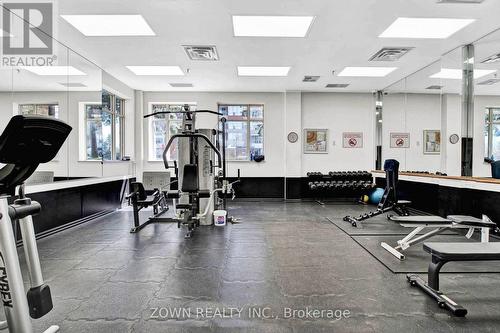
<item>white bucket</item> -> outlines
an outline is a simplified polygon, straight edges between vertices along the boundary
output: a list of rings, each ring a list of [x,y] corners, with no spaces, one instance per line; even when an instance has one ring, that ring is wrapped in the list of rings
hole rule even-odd
[[[225,226],[226,224],[226,219],[227,211],[223,210],[215,210],[213,213],[214,218],[214,222],[215,226]]]

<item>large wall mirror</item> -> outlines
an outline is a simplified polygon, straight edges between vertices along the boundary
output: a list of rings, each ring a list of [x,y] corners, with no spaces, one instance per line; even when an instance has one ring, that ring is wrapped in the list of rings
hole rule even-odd
[[[98,146],[103,147],[102,142],[106,132],[98,129],[92,133],[93,129],[86,120],[87,116],[85,109],[92,105],[100,107],[102,103],[102,72],[100,68],[88,60],[53,39],[53,51],[50,56],[52,61],[50,65],[34,66],[25,66],[21,63],[7,65],[3,62],[0,68],[0,132],[4,129],[11,117],[15,115],[36,115],[42,117],[53,117],[61,120],[71,125],[73,129],[69,137],[53,161],[41,165],[27,182],[30,185],[42,184],[57,181],[77,179],[85,177],[100,177],[104,174],[102,163],[93,161],[85,158],[92,146],[91,140],[95,139]],[[26,59],[24,55],[15,56],[16,59]],[[13,15],[13,19],[20,19]]]
[[[474,43],[475,59],[475,76],[476,78],[474,88],[475,92],[474,105],[474,125],[473,168],[473,172],[475,176],[484,177],[491,177],[491,169],[490,162],[500,160],[500,49],[500,31],[496,31],[488,35]]]
[[[438,61],[434,62],[383,90],[383,116],[381,130],[383,159],[394,158],[400,161],[402,171],[414,171],[434,173],[442,173],[453,176],[491,177],[490,161],[500,159],[500,80],[498,74],[500,64],[500,31],[489,35],[471,45],[457,48],[446,53]]]

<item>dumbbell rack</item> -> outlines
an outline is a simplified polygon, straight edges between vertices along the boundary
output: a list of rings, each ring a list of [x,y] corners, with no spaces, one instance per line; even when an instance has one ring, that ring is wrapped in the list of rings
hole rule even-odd
[[[364,194],[366,194],[374,187],[372,174],[366,171],[332,171],[325,175],[320,172],[307,172],[307,187],[310,197],[314,198],[319,204],[324,205],[327,198],[338,198],[350,199],[355,198],[357,199]]]

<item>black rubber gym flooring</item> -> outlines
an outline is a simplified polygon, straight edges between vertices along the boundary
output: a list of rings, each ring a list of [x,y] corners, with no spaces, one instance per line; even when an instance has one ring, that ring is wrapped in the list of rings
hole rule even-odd
[[[221,228],[201,227],[190,240],[183,240],[184,231],[171,224],[159,224],[148,226],[137,235],[128,232],[132,223],[131,212],[118,212],[39,241],[43,269],[54,296],[54,310],[44,318],[34,321],[37,332],[53,324],[59,324],[62,332],[340,332],[454,332],[461,331],[498,332],[500,328],[500,274],[442,274],[441,286],[453,299],[462,303],[470,312],[465,319],[452,318],[418,290],[409,286],[403,274],[394,274],[383,265],[348,235],[327,220],[325,216],[338,218],[351,213],[361,213],[364,208],[356,205],[319,205],[314,203],[250,202],[232,202],[230,214],[242,218],[242,223]],[[319,318],[306,314],[305,309],[319,311]]]

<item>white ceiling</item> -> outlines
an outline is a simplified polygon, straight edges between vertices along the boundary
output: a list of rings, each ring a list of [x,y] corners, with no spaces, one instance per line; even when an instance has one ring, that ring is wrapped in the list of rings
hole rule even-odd
[[[65,0],[58,2],[58,14],[142,14],[157,36],[151,37],[86,37],[59,16],[57,22],[57,39],[79,53],[96,63],[109,73],[133,88],[148,91],[282,91],[289,90],[312,91],[371,91],[385,88],[427,65],[440,59],[441,55],[459,46],[476,40],[499,27],[500,0],[486,0],[481,4],[437,4],[435,0],[256,0],[249,1],[236,0]],[[233,37],[231,15],[314,15],[315,20],[306,38],[269,38]],[[445,40],[393,39],[382,39],[377,37],[398,17],[426,17],[471,18],[477,21]],[[179,65],[188,74],[183,77],[152,77],[136,76],[124,66],[129,65]],[[340,77],[336,76],[345,66],[395,66],[400,68],[384,78],[358,78]],[[237,77],[236,66],[292,66],[289,76],[284,78]],[[184,52],[182,45],[217,45],[220,60],[215,62],[191,61]],[[380,49],[388,46],[409,46],[415,48],[397,62],[381,63],[367,60]],[[328,83],[350,83],[348,89],[328,89],[323,87]],[[313,83],[303,83],[303,75],[321,75],[320,81]],[[171,88],[169,83],[192,83],[194,88]],[[496,39],[491,51],[500,53],[500,40]],[[459,53],[455,65],[460,66]]]

